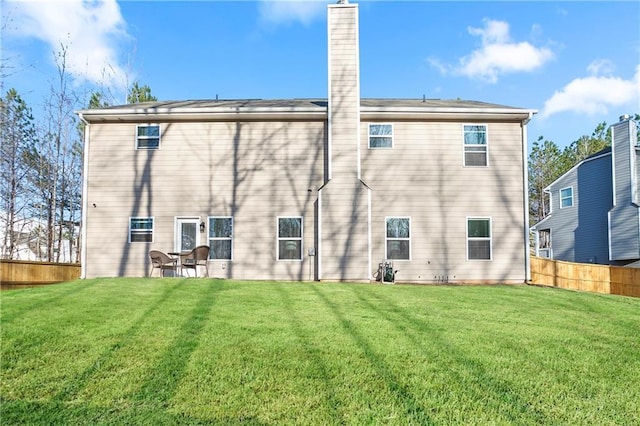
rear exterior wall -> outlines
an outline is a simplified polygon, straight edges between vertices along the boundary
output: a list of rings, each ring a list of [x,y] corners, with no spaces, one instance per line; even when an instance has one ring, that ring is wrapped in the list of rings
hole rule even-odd
[[[307,280],[317,278],[317,257],[309,256],[308,249],[318,248],[318,189],[326,183],[327,139],[326,121],[248,121],[243,122],[188,122],[160,123],[162,132],[161,145],[159,150],[135,150],[136,123],[91,124],[86,199],[86,276],[145,276],[149,270],[148,250],[155,249],[167,252],[174,250],[174,226],[177,217],[193,217],[206,223],[209,216],[234,216],[233,261],[209,261],[210,276],[240,279]],[[378,263],[385,258],[385,217],[410,217],[411,225],[411,259],[394,261],[398,282],[523,282],[525,278],[524,206],[522,136],[521,123],[487,122],[489,166],[485,167],[464,167],[463,162],[463,122],[393,121],[394,147],[389,149],[368,149],[368,122],[361,121],[361,177],[371,198],[370,213],[361,212],[358,220],[371,220],[368,226],[362,223],[352,232],[370,232],[370,244],[362,262],[371,259],[369,280],[373,278]],[[303,261],[277,261],[276,223],[279,216],[303,216]],[[469,217],[491,219],[491,261],[467,260],[467,221]],[[129,217],[154,217],[153,243],[128,243]],[[349,277],[344,271],[334,271],[329,275]],[[322,254],[326,260],[332,253],[326,246]],[[361,235],[358,241],[367,241],[369,236]],[[207,244],[205,231],[200,242]]]
[[[369,149],[367,137],[369,122],[363,122],[361,127],[362,141],[362,179],[372,190],[371,251],[375,266],[385,258],[385,218],[390,217],[409,217],[411,229],[411,260],[395,260],[393,268],[398,270],[396,279],[400,281],[421,282],[524,282],[526,278],[525,264],[522,131],[521,123],[490,122],[476,123],[487,125],[488,167],[465,167],[463,159],[463,126],[469,122],[405,121],[393,122],[393,148]],[[491,260],[467,260],[467,221],[469,217],[491,219]]]
[[[303,251],[314,246],[316,189],[322,185],[324,177],[326,126],[324,122],[276,122],[185,122],[161,123],[161,142],[158,150],[135,150],[136,123],[91,125],[86,196],[86,276],[145,276],[151,266],[148,257],[149,250],[155,249],[167,252],[174,250],[174,230],[176,217],[196,218],[207,223],[208,216],[233,216],[233,261],[210,261],[210,275],[220,277],[298,280],[309,279],[309,273],[314,274],[314,259],[307,256],[301,261],[276,261],[277,217],[282,216],[303,216]],[[129,243],[129,217],[152,217],[154,221],[153,243]],[[199,235],[201,244],[207,244],[207,230]]]

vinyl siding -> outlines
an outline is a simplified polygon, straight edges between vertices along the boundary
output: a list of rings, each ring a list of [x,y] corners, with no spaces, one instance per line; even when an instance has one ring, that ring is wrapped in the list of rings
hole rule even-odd
[[[334,179],[320,192],[321,221],[321,243],[320,248],[322,280],[353,281],[369,280],[371,276],[369,271],[368,254],[368,189],[358,181]]]
[[[309,259],[306,255],[303,262],[276,261],[276,217],[281,216],[302,216],[304,220],[303,247],[314,247],[314,204],[317,190],[323,183],[323,153],[326,136],[325,124],[321,122],[214,122],[210,123],[162,123],[162,140],[160,150],[134,150],[135,124],[108,124],[91,126],[87,200],[87,276],[142,276],[148,271],[147,250],[173,251],[174,243],[174,221],[177,216],[198,217],[206,223],[209,215],[234,216],[234,260],[230,262],[211,262],[210,275],[234,278],[308,279]],[[155,217],[154,243],[128,243],[129,217]],[[206,234],[200,234],[202,245],[207,243]]]
[[[615,204],[610,213],[610,233],[611,257],[613,261],[636,259],[640,258],[640,221],[638,217],[640,213],[638,206],[633,203],[635,188],[635,176],[631,177],[636,171],[635,161],[636,154],[635,145],[637,145],[635,122],[629,120],[615,124],[612,128],[613,172],[615,176],[615,186],[614,190]]]
[[[385,216],[407,216],[411,218],[412,261],[396,260],[394,264],[399,280],[426,282],[442,280],[465,282],[482,280],[523,282],[525,278],[524,262],[523,219],[522,140],[520,123],[487,123],[489,151],[489,167],[463,167],[463,122],[394,121],[394,149],[368,149],[368,141],[364,138],[361,148],[363,153],[362,170],[363,179],[372,189],[372,255],[374,266],[385,258]],[[467,261],[467,242],[466,235],[467,217],[487,217],[492,219],[492,241],[493,253],[491,261]],[[368,123],[363,121],[361,131],[366,135]]]
[[[359,82],[358,8],[356,4],[330,6],[328,10],[329,68],[329,126],[331,149],[331,163],[332,177],[357,179],[358,149],[358,128],[360,101]]]
[[[574,190],[574,204],[576,208],[577,220],[573,226],[575,246],[573,262],[590,263],[609,264],[607,212],[611,209],[613,203],[611,189],[612,183],[611,154],[584,163],[576,169],[574,177],[575,181]]]

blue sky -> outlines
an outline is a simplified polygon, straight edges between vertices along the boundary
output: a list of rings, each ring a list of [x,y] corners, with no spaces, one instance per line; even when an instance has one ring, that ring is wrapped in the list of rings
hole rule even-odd
[[[361,97],[469,99],[539,110],[529,126],[529,144],[542,135],[562,146],[593,130],[599,122],[614,123],[621,114],[640,112],[640,1],[603,2],[526,2],[350,1],[360,5]],[[204,1],[184,2],[152,1],[90,1],[72,0],[39,2],[2,0],[2,61],[4,78],[2,91],[14,86],[37,113],[57,75],[53,59],[61,44],[68,46],[67,66],[77,91],[86,93],[97,86],[110,90],[112,103],[124,103],[126,86],[136,80],[148,85],[160,100],[262,98],[327,97],[326,1]]]

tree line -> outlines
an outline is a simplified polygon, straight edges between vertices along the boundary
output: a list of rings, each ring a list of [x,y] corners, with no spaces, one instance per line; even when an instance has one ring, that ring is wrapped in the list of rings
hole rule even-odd
[[[79,93],[77,88],[73,85],[66,64],[66,51],[64,47],[56,55],[56,78],[51,82],[49,92],[44,100],[41,115],[36,117],[31,108],[15,88],[9,88],[0,100],[0,236],[0,259],[21,259],[34,258],[41,261],[60,262],[80,262],[82,222],[81,213],[84,125],[75,113],[76,109],[105,107],[111,104],[103,91]],[[128,89],[127,103],[136,103],[156,100],[149,87],[136,82]]]
[[[66,51],[64,47],[56,55],[57,76],[53,80],[40,117],[35,117],[31,108],[14,88],[9,89],[0,100],[0,194],[2,202],[0,210],[1,259],[25,258],[19,252],[20,248],[28,250],[39,260],[57,262],[64,260],[79,263],[82,226],[81,211],[84,125],[73,110],[87,108],[103,108],[115,103],[106,91],[96,90],[79,93],[72,83],[66,67]],[[549,196],[544,189],[579,162],[611,145],[611,131],[605,121],[597,125],[591,135],[583,135],[562,150],[556,143],[541,136],[533,144],[528,160],[530,225],[536,223],[549,214]],[[151,94],[149,86],[134,82],[127,91],[126,103],[136,103],[158,100]],[[640,114],[634,114],[633,119],[640,123]]]

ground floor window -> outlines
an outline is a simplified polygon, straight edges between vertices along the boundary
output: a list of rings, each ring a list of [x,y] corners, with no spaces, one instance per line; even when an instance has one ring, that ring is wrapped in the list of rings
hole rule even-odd
[[[277,221],[278,259],[279,260],[302,260],[302,232],[303,222],[302,217],[279,217]]]
[[[492,251],[491,244],[491,218],[467,218],[467,244],[468,260],[491,260]]]
[[[209,217],[209,245],[210,247],[209,258],[213,260],[232,260],[233,240],[233,217]]]
[[[154,219],[146,217],[131,217],[129,227],[129,243],[140,242],[153,242],[153,231]]]
[[[410,218],[406,217],[386,217],[386,253],[385,258],[395,260],[410,260],[411,245],[410,234]]]

